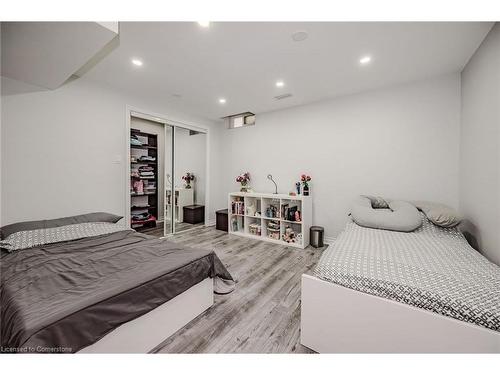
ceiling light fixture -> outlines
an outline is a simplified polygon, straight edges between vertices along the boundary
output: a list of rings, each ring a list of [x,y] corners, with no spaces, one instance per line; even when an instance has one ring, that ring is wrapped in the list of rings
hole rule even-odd
[[[132,64],[133,64],[137,66],[142,66],[143,64],[143,62],[141,60],[137,59],[133,59],[131,60]]]
[[[284,82],[282,81],[277,81],[276,83],[276,87],[284,87]]]
[[[293,41],[298,42],[306,40],[308,37],[308,33],[305,31],[297,31],[292,34],[292,36],[291,36]]]
[[[210,21],[198,21],[198,25],[202,27],[207,28],[210,26]]]
[[[220,98],[219,101],[220,104],[225,104],[226,103],[226,99],[224,98]]]
[[[369,56],[365,56],[363,57],[359,60],[360,64],[365,65],[371,62],[371,57]]]

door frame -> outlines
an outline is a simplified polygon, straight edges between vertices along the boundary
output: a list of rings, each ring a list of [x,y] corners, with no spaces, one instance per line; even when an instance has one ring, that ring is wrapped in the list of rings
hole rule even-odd
[[[208,226],[209,222],[210,192],[210,146],[211,142],[210,133],[210,127],[203,125],[194,124],[174,119],[169,116],[138,108],[130,105],[126,105],[125,134],[125,158],[124,162],[125,184],[125,212],[124,216],[127,228],[131,228],[130,221],[131,217],[130,212],[130,204],[131,200],[130,193],[130,174],[131,170],[130,159],[130,140],[131,116],[151,121],[173,126],[173,132],[172,137],[175,137],[175,127],[201,132],[206,134],[205,172],[205,219],[204,226]],[[174,175],[172,172],[172,182],[174,182]]]

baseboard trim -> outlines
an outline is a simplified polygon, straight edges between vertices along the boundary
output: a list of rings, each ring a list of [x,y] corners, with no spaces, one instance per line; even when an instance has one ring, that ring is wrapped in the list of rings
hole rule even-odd
[[[216,224],[216,220],[211,220],[207,222],[206,222],[205,226],[208,227],[217,225]]]

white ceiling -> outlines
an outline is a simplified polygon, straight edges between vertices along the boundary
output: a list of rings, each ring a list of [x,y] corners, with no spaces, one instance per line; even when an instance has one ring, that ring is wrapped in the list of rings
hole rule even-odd
[[[245,111],[260,113],[334,97],[425,78],[460,71],[494,24],[490,23],[286,23],[275,22],[211,23],[209,28],[203,28],[194,22],[161,22],[157,23],[137,22],[120,22],[120,45],[87,73],[85,77],[146,98],[155,97],[180,110],[213,119]],[[302,30],[310,35],[304,42],[294,42],[290,34]],[[359,65],[360,56],[372,55],[372,62],[366,66]],[[292,92],[293,97],[277,102],[273,96]],[[131,58],[141,58],[144,63],[142,67],[131,65]],[[285,81],[285,87],[277,88],[274,83],[279,79]],[[217,100],[222,97],[227,99],[226,105],[220,105]]]
[[[13,79],[19,80],[25,83],[51,89],[55,89],[61,85],[99,51],[107,44],[117,36],[117,32],[112,30],[113,23],[109,22],[104,24],[92,22],[1,22],[1,75]]]

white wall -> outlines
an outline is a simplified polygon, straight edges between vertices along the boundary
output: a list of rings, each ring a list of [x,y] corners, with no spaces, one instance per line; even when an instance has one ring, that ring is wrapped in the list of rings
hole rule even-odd
[[[227,192],[238,190],[238,185],[234,181],[235,176],[247,170],[251,173],[253,190],[271,192],[275,189],[266,176],[270,173],[274,176],[281,193],[289,193],[302,172],[312,175],[313,215],[314,224],[325,226],[326,237],[333,237],[339,234],[346,222],[350,203],[354,197],[360,194],[375,194],[391,198],[432,200],[445,203],[454,207],[458,207],[458,178],[460,102],[460,78],[458,73],[417,83],[330,100],[260,115],[253,127],[225,130],[225,141],[229,148],[226,156],[227,172],[225,179]]]
[[[467,220],[463,229],[470,235],[471,241],[487,258],[500,265],[500,85],[500,24],[497,23],[468,63],[462,73],[462,111],[460,153],[460,208]]]
[[[226,198],[218,184],[221,179],[217,168],[221,160],[219,135],[222,131],[210,121],[175,112],[161,101],[150,98],[133,97],[79,78],[53,91],[26,92],[14,95],[2,96],[2,180],[2,206],[1,216],[3,225],[18,221],[57,217],[95,211],[106,211],[123,215],[125,211],[126,180],[124,162],[126,149],[125,126],[127,105],[164,115],[170,119],[210,127],[209,142],[213,141],[210,157],[210,169],[214,171],[210,192],[211,204],[209,211],[212,218],[214,210],[225,206]],[[22,84],[2,78],[2,83],[12,88]],[[20,87],[20,92],[27,91]]]

